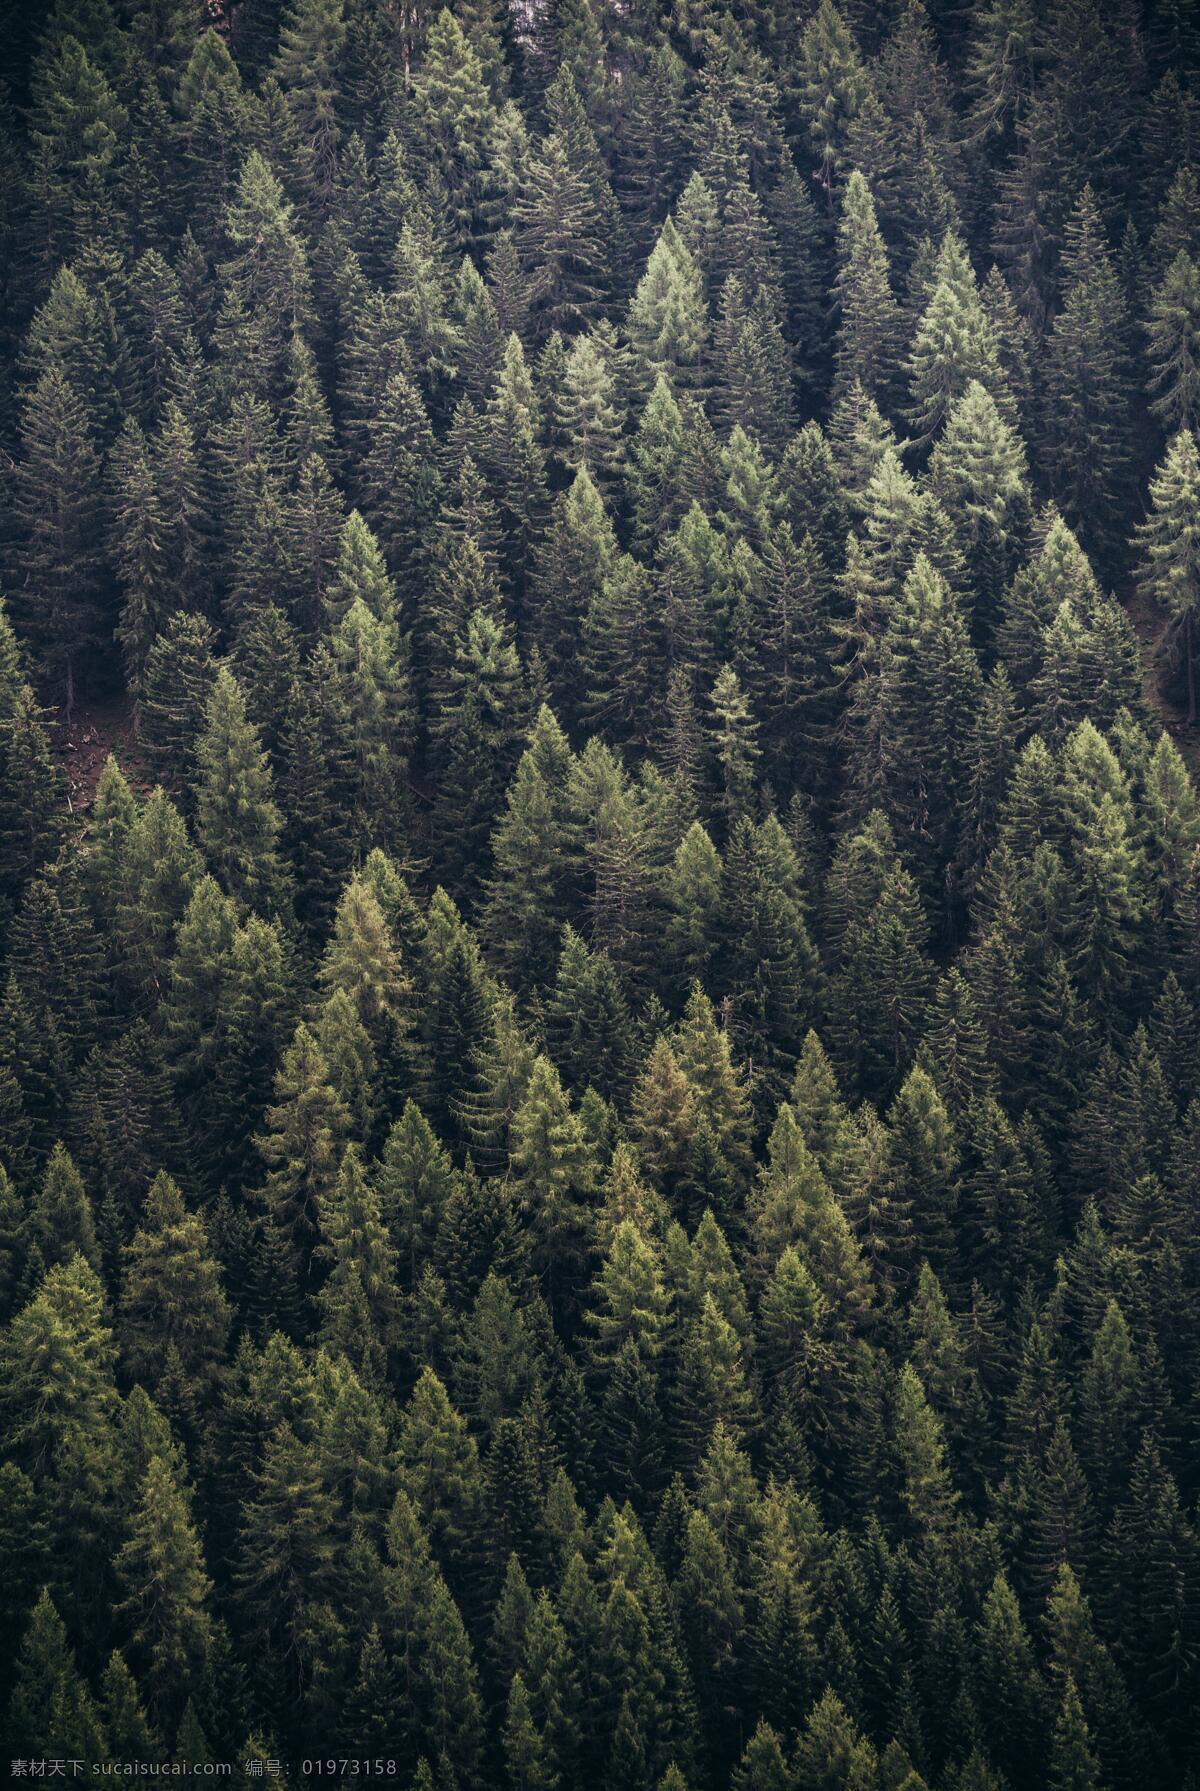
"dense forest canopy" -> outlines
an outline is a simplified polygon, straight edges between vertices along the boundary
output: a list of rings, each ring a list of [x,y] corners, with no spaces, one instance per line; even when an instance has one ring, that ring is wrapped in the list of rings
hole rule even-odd
[[[1200,1003],[1200,18],[1190,0],[622,0],[457,0],[58,0],[9,10],[0,127],[0,1533],[1,1724],[13,1759],[245,1761],[361,1757],[414,1791],[1170,1791],[1200,1782]]]

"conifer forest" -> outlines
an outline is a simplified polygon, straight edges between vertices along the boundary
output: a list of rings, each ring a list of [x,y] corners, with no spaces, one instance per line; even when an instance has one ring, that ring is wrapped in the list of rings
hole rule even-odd
[[[11,0],[0,65],[0,1735],[14,1776],[184,1773],[290,1787],[382,1776],[403,1791],[1200,1791],[1200,8],[1190,0],[16,0]]]

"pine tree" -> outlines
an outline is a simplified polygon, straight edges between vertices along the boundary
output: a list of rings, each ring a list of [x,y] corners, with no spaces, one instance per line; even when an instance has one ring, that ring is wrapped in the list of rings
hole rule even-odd
[[[574,164],[562,131],[553,129],[526,161],[521,189],[513,209],[516,249],[527,278],[526,292],[536,338],[556,329],[573,332],[594,322],[603,305],[607,278],[606,262],[609,245],[604,240],[605,221],[596,192],[581,168]]]
[[[45,1048],[80,1058],[97,1040],[97,998],[101,959],[95,929],[84,905],[78,857],[67,855],[30,884],[10,930],[9,965],[31,1016],[37,1019]]]
[[[1063,788],[1068,828],[1068,861],[1075,873],[1075,912],[1071,935],[1071,966],[1084,993],[1104,1001],[1127,981],[1134,929],[1142,918],[1144,901],[1143,864],[1132,834],[1128,789],[1109,747],[1090,722],[1084,722],[1069,736],[1063,752]]]
[[[554,1752],[533,1720],[528,1693],[520,1672],[512,1678],[502,1739],[508,1780],[514,1791],[557,1791],[561,1781],[555,1763]]]
[[[18,1657],[16,1680],[8,1713],[12,1745],[40,1758],[36,1751],[39,1747],[54,1748],[56,1756],[99,1765],[107,1754],[108,1738],[78,1668],[62,1621],[47,1590],[43,1590],[29,1618]]]
[[[993,398],[978,381],[972,381],[951,409],[945,429],[931,458],[930,477],[934,490],[956,526],[971,569],[980,588],[978,631],[986,637],[1002,591],[1014,572],[1025,543],[1029,506],[1028,477],[1020,440],[1004,420]]]
[[[61,773],[52,760],[43,714],[25,678],[21,654],[4,606],[0,599],[0,888],[7,903],[17,901],[31,875],[52,858],[59,839],[65,805]]]
[[[394,1251],[385,1230],[379,1196],[365,1175],[357,1148],[347,1147],[331,1191],[316,1193],[320,1239],[315,1256],[330,1268],[317,1296],[322,1338],[329,1350],[343,1354],[368,1386],[382,1385],[397,1325],[399,1305]]]
[[[361,489],[368,516],[397,578],[408,584],[423,561],[426,534],[435,519],[441,494],[441,478],[436,464],[433,437],[427,409],[413,381],[405,371],[396,371],[388,378],[381,393],[372,399],[365,431],[368,446],[361,467]]]
[[[912,879],[898,866],[887,878],[870,908],[847,927],[842,947],[843,963],[834,986],[837,991],[835,1014],[854,1012],[856,1019],[852,1037],[845,1033],[840,1018],[830,1030],[868,1084],[878,1078],[886,1084],[902,1080],[923,1021],[929,976],[923,948],[928,929]]]
[[[606,1098],[618,1098],[627,1090],[632,1041],[632,1021],[614,964],[606,952],[590,952],[570,926],[564,932],[563,951],[554,988],[547,1009],[547,1030],[555,1059],[572,1084],[581,1089],[591,1087]]]
[[[152,1710],[159,1714],[179,1708],[186,1696],[189,1681],[204,1657],[209,1643],[209,1619],[204,1607],[212,1583],[206,1578],[202,1551],[184,1498],[167,1462],[156,1456],[150,1462],[141,1487],[129,1537],[114,1563],[127,1595],[119,1609],[127,1624],[134,1658],[143,1664],[143,1682],[148,1686]]]
[[[653,1362],[664,1346],[669,1318],[670,1294],[663,1280],[657,1251],[632,1220],[624,1219],[615,1227],[604,1263],[593,1284],[586,1320],[593,1332],[589,1348],[598,1372],[608,1373],[627,1343],[631,1343],[645,1362]]]
[[[747,304],[741,281],[731,273],[721,290],[719,316],[714,335],[715,382],[714,411],[725,425],[742,429],[767,446],[778,449],[787,441],[794,427],[791,356],[769,296],[761,288],[751,304]]]
[[[781,827],[770,817],[755,830],[747,818],[737,822],[727,846],[723,870],[721,914],[722,949],[719,984],[732,1005],[730,1031],[737,1054],[751,1065],[760,1105],[784,1092],[814,1013],[814,999],[820,975],[819,964],[799,898],[798,865]]]
[[[357,510],[350,513],[339,533],[337,559],[325,600],[325,617],[332,626],[341,621],[356,601],[361,601],[377,622],[386,623],[394,620],[396,613],[396,593],[377,540]]]
[[[22,1267],[26,1252],[25,1237],[27,1221],[25,1203],[15,1187],[6,1168],[0,1176],[0,1315],[6,1323],[11,1316],[18,1290]],[[19,1160],[17,1152],[10,1147],[9,1156],[14,1163]]]
[[[183,161],[195,242],[211,253],[218,241],[222,214],[256,133],[257,115],[222,32],[202,32],[196,39],[176,93],[183,126]],[[270,52],[265,51],[260,69],[264,68]]]
[[[834,287],[839,311],[837,336],[835,392],[845,396],[857,382],[868,396],[885,403],[894,384],[901,318],[891,287],[887,252],[878,227],[872,195],[863,175],[856,170],[847,181],[838,229],[838,272]]]
[[[120,1310],[123,1355],[135,1377],[156,1387],[169,1368],[179,1369],[200,1392],[208,1388],[218,1372],[229,1328],[229,1306],[220,1284],[218,1266],[209,1252],[203,1218],[187,1211],[178,1187],[165,1172],[158,1173],[147,1195],[142,1224],[124,1250],[125,1261]]]
[[[992,267],[980,290],[981,301],[992,327],[1002,380],[1016,407],[1018,418],[1023,419],[1030,415],[1033,403],[1032,368],[1033,340],[1028,323],[1017,307],[1008,284],[998,266]]]
[[[336,172],[339,137],[336,102],[339,60],[343,48],[345,29],[341,0],[294,0],[283,20],[272,71],[283,90],[300,138],[312,156],[317,188],[328,192]]]
[[[188,324],[179,278],[169,262],[155,249],[148,249],[135,260],[130,279],[131,313],[127,327],[143,419],[157,418],[170,396],[173,375],[187,347]]]
[[[565,738],[549,708],[541,709],[509,789],[506,805],[492,838],[493,876],[483,923],[484,934],[494,944],[501,965],[517,988],[550,981],[557,959],[557,928],[565,907],[564,879],[572,858],[572,836],[567,784],[572,758]]]
[[[270,1171],[261,1195],[272,1225],[281,1234],[287,1250],[302,1253],[311,1248],[319,1229],[320,1201],[332,1196],[340,1158],[339,1148],[348,1128],[348,1114],[329,1081],[327,1069],[309,1029],[302,1022],[282,1062],[275,1084],[275,1103],[264,1116],[267,1129],[255,1143]]]
[[[177,798],[187,798],[197,775],[196,747],[204,728],[208,702],[216,680],[215,635],[204,616],[175,610],[149,649],[137,710],[138,737],[164,787]]]
[[[448,198],[455,231],[465,248],[481,235],[489,156],[489,137],[496,117],[483,80],[479,57],[452,14],[444,7],[427,29],[422,64],[412,83],[416,141],[421,157],[440,179]]]
[[[810,1711],[797,1745],[794,1763],[795,1780],[800,1791],[818,1791],[827,1786],[869,1784],[875,1779],[876,1753],[870,1742],[861,1736],[843,1704],[831,1688],[827,1688]]]
[[[709,1728],[720,1736],[728,1726],[727,1711],[735,1706],[741,1689],[737,1655],[744,1631],[745,1616],[729,1554],[705,1512],[694,1512],[689,1519],[683,1558],[673,1589],[680,1610],[683,1639],[697,1692],[710,1712]]]
[[[667,901],[671,911],[667,926],[667,948],[671,962],[686,977],[703,979],[716,947],[720,910],[721,860],[709,835],[700,823],[692,822],[677,849],[667,881]]]
[[[1065,177],[1063,167],[1063,111],[1061,97],[1044,90],[1022,95],[1021,113],[1014,127],[1015,151],[999,178],[991,245],[1019,309],[1036,332],[1042,332],[1052,302],[1054,262],[1062,241]],[[1035,51],[1033,24],[1021,8],[1015,12],[1013,72],[1022,86],[1028,77],[1031,53]],[[1003,59],[1005,37],[1009,36],[1006,6],[993,47]]]
[[[871,83],[848,23],[831,0],[822,0],[800,39],[799,94],[801,109],[815,147],[822,158],[821,183],[831,194],[833,176],[842,172],[846,161],[850,128],[871,92]]]
[[[312,319],[311,277],[304,245],[279,178],[258,150],[251,150],[242,168],[236,191],[225,210],[224,235],[232,254],[218,265],[225,294],[214,332],[231,380],[253,368],[259,391],[277,400],[286,389],[294,331],[306,329]]]
[[[121,1653],[114,1649],[101,1677],[100,1686],[102,1718],[111,1749],[122,1756],[157,1762],[161,1757],[161,1745],[143,1710],[137,1685]]]
[[[432,405],[439,409],[444,401],[444,383],[456,375],[460,337],[449,310],[451,294],[449,264],[442,254],[423,210],[415,210],[402,226],[393,258],[395,296],[401,333],[413,364],[421,369],[422,382]]]
[[[586,465],[579,470],[569,489],[556,500],[540,553],[530,595],[529,629],[550,667],[566,667],[578,653],[584,618],[617,565],[617,546],[613,527]],[[556,676],[555,700],[562,706],[564,693],[560,676]]]
[[[203,1098],[203,1088],[215,1058],[217,1017],[236,932],[236,909],[211,876],[204,876],[195,887],[178,930],[165,1013],[167,1059],[187,1107],[191,1105],[188,1096]]]
[[[1152,371],[1149,387],[1152,397],[1151,409],[1168,431],[1192,430],[1200,419],[1200,270],[1185,250],[1179,252],[1154,295],[1147,325],[1148,353]]]
[[[24,1461],[39,1479],[46,1472],[57,1448],[73,1433],[94,1444],[102,1467],[104,1436],[115,1406],[112,1334],[105,1321],[103,1286],[83,1257],[76,1255],[69,1262],[50,1268],[30,1302],[19,1311],[0,1342],[5,1374],[4,1418],[7,1447],[19,1466]]]
[[[680,1443],[686,1462],[695,1463],[707,1448],[716,1423],[720,1423],[735,1442],[740,1442],[756,1422],[754,1392],[749,1384],[742,1342],[710,1293],[705,1294],[697,1315],[681,1340],[676,1395]]]
[[[51,1153],[43,1180],[29,1204],[29,1240],[38,1247],[43,1264],[68,1263],[78,1251],[98,1274],[101,1269],[101,1259],[92,1207],[81,1177],[65,1147],[59,1141]]]
[[[498,233],[489,253],[487,264],[488,278],[501,331],[522,340],[529,335],[528,302],[525,279],[521,271],[512,230],[506,227]],[[514,133],[512,147],[505,143],[500,148],[499,168],[506,153],[511,156],[514,169],[522,166],[528,151],[528,136],[515,108],[505,108]],[[515,188],[518,176],[514,171],[509,184]]]
[[[569,444],[567,464],[576,469],[586,465],[593,479],[603,492],[611,489],[622,473],[625,458],[623,381],[619,383],[626,351],[619,350],[611,326],[601,326],[592,332],[577,336],[570,347],[562,390],[558,400],[562,430]]]
[[[919,1535],[935,1533],[949,1523],[957,1497],[951,1483],[939,1421],[928,1404],[918,1376],[911,1363],[904,1364],[897,1381],[894,1415],[895,1434],[901,1472],[901,1498],[909,1520]]]
[[[211,1763],[211,1748],[192,1699],[188,1697],[176,1736],[175,1749],[178,1756],[204,1764]]]
[[[117,631],[124,658],[126,682],[135,694],[140,688],[146,657],[164,619],[166,569],[162,548],[165,520],[158,498],[149,451],[142,431],[132,422],[125,427],[114,451],[110,474],[116,488],[112,528],[112,554],[125,595]]]
[[[364,872],[349,881],[337,906],[334,922],[317,975],[320,986],[329,994],[341,990],[347,995],[372,1044],[380,1070],[388,1086],[395,1087],[409,1060],[412,1019],[409,1002],[413,986],[400,956],[395,935]]]
[[[224,665],[218,672],[206,705],[204,729],[195,745],[198,774],[196,790],[198,834],[207,860],[228,894],[259,910],[279,910],[287,901],[288,891],[277,850],[282,821],[274,800],[271,773],[256,731],[247,719],[245,698],[233,674]]]
[[[658,377],[663,376],[679,391],[697,386],[701,381],[705,360],[709,321],[699,269],[672,218],[668,215],[630,304],[627,325],[636,368],[645,389],[652,390]]]
[[[182,817],[160,788],[139,809],[124,785],[130,808],[105,879],[104,908],[111,935],[118,986],[136,1008],[148,1007],[160,994],[167,980],[167,961],[175,941],[175,931],[201,878],[204,863],[188,838]],[[112,781],[107,766],[97,793],[97,819],[104,796],[120,776],[112,760]]]
[[[939,1270],[950,1263],[953,1217],[958,1197],[957,1180],[961,1157],[953,1121],[936,1083],[919,1062],[907,1076],[888,1115],[892,1159],[901,1189],[913,1202],[913,1223],[922,1250]]]
[[[431,1544],[446,1560],[452,1575],[461,1575],[471,1554],[477,1550],[483,1486],[477,1449],[463,1418],[452,1406],[443,1385],[431,1368],[424,1368],[403,1415],[397,1451],[399,1482],[418,1512]]]
[[[401,823],[407,804],[407,751],[414,727],[405,643],[389,615],[377,619],[362,597],[355,597],[329,636],[328,685],[332,711],[340,723],[334,743],[343,776],[350,834],[357,854],[364,857],[375,845],[394,849],[401,834]]]
[[[653,546],[661,536],[678,526],[695,495],[695,471],[689,464],[689,435],[683,411],[666,376],[659,372],[630,446],[625,482],[627,494],[634,515],[637,541],[644,546]]]
[[[316,1023],[315,1034],[319,1048],[329,1068],[332,1083],[351,1116],[355,1132],[361,1137],[373,1137],[378,1120],[376,1093],[378,1065],[373,1043],[345,990],[337,988],[323,1003]]]
[[[328,1622],[327,1595],[332,1591],[335,1550],[335,1510],[313,1447],[299,1439],[286,1421],[272,1430],[252,1471],[251,1488],[243,1506],[239,1552],[235,1581],[247,1637],[270,1669],[269,1687],[282,1710],[295,1710],[317,1661],[319,1639]]]
[[[32,115],[30,121],[30,196],[43,218],[43,227],[34,238],[35,264],[44,277],[94,239],[110,236],[117,224],[115,180],[120,141],[127,124],[127,112],[118,100],[102,67],[92,60],[85,45],[86,30],[77,35],[61,29],[49,37],[32,71]]]
[[[546,1058],[540,1056],[534,1063],[525,1096],[513,1117],[509,1156],[520,1202],[534,1226],[533,1259],[546,1282],[549,1299],[568,1308],[573,1302],[573,1286],[584,1251],[587,1227],[584,1200],[594,1186],[595,1164],[577,1115],[571,1111],[556,1071]]]
[[[661,669],[658,653],[643,651],[646,640],[657,646],[651,614],[651,576],[645,567],[630,555],[620,554],[604,576],[583,619],[581,653],[587,694],[579,706],[585,725],[598,728],[607,739],[623,746],[643,743],[651,731],[654,697],[660,681]]]
[[[780,1744],[780,1738],[768,1725],[765,1719],[761,1719],[744,1750],[731,1782],[734,1791],[787,1791],[792,1782]]]
[[[1110,1504],[1123,1476],[1129,1451],[1114,1444],[1107,1414],[1126,1425],[1131,1439],[1138,1431],[1144,1392],[1143,1376],[1122,1309],[1115,1299],[1109,1300],[1093,1340],[1090,1357],[1080,1375],[1080,1437],[1094,1490],[1102,1504]]]
[[[1089,1732],[1073,1677],[1068,1672],[1064,1684],[1062,1702],[1055,1727],[1051,1751],[1049,1783],[1055,1791],[1095,1791],[1099,1784],[1099,1764],[1091,1748]]]
[[[1041,1734],[1046,1690],[1034,1661],[1031,1644],[1015,1598],[1004,1574],[999,1572],[986,1598],[978,1628],[979,1668],[988,1691],[984,1714],[993,1754],[1007,1772],[1030,1770],[1037,1757],[1034,1738]]]
[[[522,592],[546,516],[547,504],[545,456],[539,438],[542,417],[519,337],[512,333],[507,342],[501,371],[488,404],[481,431],[481,456],[501,518],[505,549],[504,569],[512,588]]]
[[[786,789],[795,776],[791,761],[793,741],[800,740],[807,747],[804,786],[815,794],[825,786],[836,705],[830,689],[832,662],[836,645],[830,622],[831,592],[827,565],[810,533],[797,540],[786,522],[771,533],[763,553],[763,579],[734,620],[739,665],[757,711],[767,718],[767,768],[777,789]]]
[[[1061,1685],[1065,1694],[1067,1679],[1074,1681],[1081,1702],[1092,1710],[1097,1726],[1097,1739],[1108,1770],[1114,1779],[1141,1769],[1133,1761],[1139,1745],[1138,1731],[1128,1690],[1106,1644],[1097,1637],[1088,1601],[1082,1594],[1076,1573],[1066,1564],[1059,1571],[1046,1605],[1046,1627],[1051,1649],[1050,1667],[1056,1687]]]
[[[1124,299],[1105,241],[1102,221],[1091,189],[1086,187],[1066,228],[1063,307],[1052,326],[1047,353],[1047,404],[1043,458],[1068,521],[1077,521],[1104,552],[1112,552],[1113,532],[1102,520],[1127,489],[1129,451],[1123,423],[1128,398],[1122,346],[1126,324]]]
[[[720,771],[727,822],[730,826],[749,811],[753,794],[755,764],[760,751],[755,738],[759,728],[752,715],[736,674],[731,666],[725,664],[718,673],[710,698],[717,719],[713,729],[715,755]]]
[[[376,1177],[385,1224],[398,1253],[398,1267],[409,1292],[416,1291],[422,1259],[429,1255],[453,1186],[453,1169],[448,1155],[439,1144],[416,1104],[410,1100],[389,1133]]]
[[[881,798],[891,821],[911,837],[914,857],[941,869],[951,857],[954,843],[938,826],[927,805],[929,791],[955,788],[979,697],[979,671],[967,638],[965,622],[945,582],[922,553],[918,554],[890,616],[880,646],[878,666],[862,680],[870,695],[861,689],[852,696],[849,719],[856,721],[869,702],[865,739],[852,741],[851,773],[864,805],[874,797]]]
[[[910,418],[922,441],[934,439],[953,405],[973,379],[977,380],[999,400],[1004,396],[998,346],[993,328],[982,304],[964,244],[949,232],[941,245],[936,270],[936,284],[917,329],[908,365],[911,405]]]
[[[464,256],[458,281],[456,311],[459,322],[460,374],[467,394],[476,406],[485,404],[500,370],[504,347],[504,338],[495,301],[479,272],[469,257]]]
[[[1196,492],[1200,489],[1200,454],[1194,434],[1182,429],[1172,440],[1166,458],[1150,485],[1151,512],[1139,535],[1145,556],[1140,575],[1143,587],[1165,607],[1182,635],[1180,648],[1186,682],[1189,726],[1194,726],[1197,718],[1195,622],[1200,605],[1200,536],[1195,523]]]
[[[99,459],[83,404],[57,363],[50,364],[28,397],[22,427],[22,455],[16,470],[16,511],[24,533],[18,561],[22,575],[20,618],[33,643],[41,674],[60,691],[68,720],[73,710],[76,666],[102,646],[105,633],[101,581],[101,530],[103,514]]]

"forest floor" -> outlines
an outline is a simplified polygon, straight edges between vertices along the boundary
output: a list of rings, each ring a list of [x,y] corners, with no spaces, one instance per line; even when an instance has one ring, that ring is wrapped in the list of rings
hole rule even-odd
[[[151,787],[149,774],[135,739],[133,704],[125,697],[77,702],[70,727],[59,721],[53,731],[54,748],[67,777],[72,811],[81,812],[91,806],[102,769],[110,753],[116,753],[122,768],[133,787],[141,793],[147,793]]]

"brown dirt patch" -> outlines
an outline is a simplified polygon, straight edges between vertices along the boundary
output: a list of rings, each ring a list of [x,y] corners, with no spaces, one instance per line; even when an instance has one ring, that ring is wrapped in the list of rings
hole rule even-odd
[[[101,771],[110,753],[114,754],[131,784],[139,793],[147,794],[151,786],[148,771],[135,737],[133,707],[127,698],[77,702],[71,726],[59,721],[52,730],[54,748],[67,776],[72,810],[83,812],[92,804]]]

